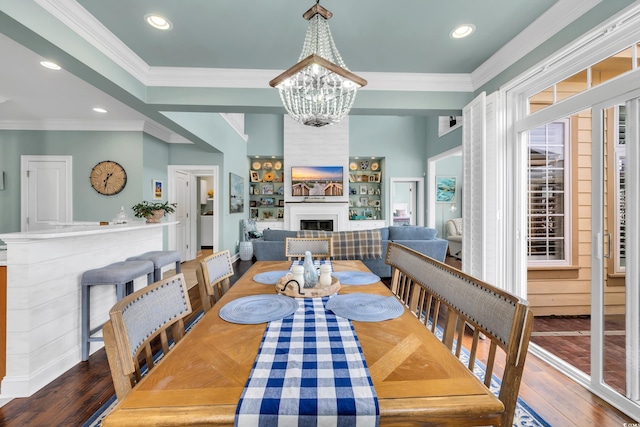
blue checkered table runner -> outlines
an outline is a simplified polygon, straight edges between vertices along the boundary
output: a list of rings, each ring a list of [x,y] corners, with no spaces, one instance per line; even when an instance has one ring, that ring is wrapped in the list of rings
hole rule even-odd
[[[379,408],[376,393],[358,339],[350,321],[325,310],[324,306],[329,297],[297,299],[300,307],[294,314],[268,324],[257,358],[237,407],[235,425],[240,427],[260,426],[377,426],[379,422]]]

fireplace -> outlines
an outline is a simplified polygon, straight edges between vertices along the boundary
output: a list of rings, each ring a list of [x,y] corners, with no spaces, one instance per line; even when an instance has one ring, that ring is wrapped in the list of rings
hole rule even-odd
[[[333,220],[329,219],[325,220],[319,219],[321,220],[307,219],[309,220],[302,219],[304,220],[300,220],[300,230],[310,230],[329,231],[333,231]]]
[[[319,226],[318,222],[327,223],[331,223],[331,231],[344,231],[349,229],[348,202],[325,202],[321,203],[303,202],[287,202],[285,205],[285,229],[295,231],[300,230],[304,221],[309,221],[312,227]],[[322,228],[313,228],[317,230]]]

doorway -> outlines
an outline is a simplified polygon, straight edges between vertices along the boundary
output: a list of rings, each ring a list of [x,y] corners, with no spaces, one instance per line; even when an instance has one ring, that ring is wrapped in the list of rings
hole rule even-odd
[[[170,228],[168,238],[168,247],[185,252],[184,261],[196,259],[201,248],[202,234],[202,227],[201,218],[202,208],[201,204],[203,197],[200,193],[201,185],[201,180],[205,179],[211,182],[211,187],[207,186],[207,191],[212,190],[212,197],[205,197],[212,200],[206,200],[207,211],[210,215],[211,226],[206,233],[210,233],[204,241],[211,244],[203,245],[215,252],[220,249],[219,236],[219,229],[220,217],[219,200],[220,190],[219,167],[215,165],[169,165],[168,170],[168,184],[167,188],[169,200],[183,200],[185,207],[183,218],[178,219],[175,212],[168,219],[172,221],[188,222],[188,227],[179,226]],[[186,181],[186,185],[181,185],[182,181]]]
[[[443,239],[447,239],[446,226],[446,222],[450,219],[462,217],[461,201],[462,189],[462,145],[432,157],[428,159],[428,226],[438,230],[438,236]],[[456,186],[453,196],[445,203],[441,203],[437,202],[437,191],[436,193],[437,179],[441,176],[451,177],[455,178]]]
[[[69,223],[73,221],[72,196],[71,184],[72,180],[72,156],[36,156],[22,155],[21,160],[21,176],[26,178],[21,179],[21,231],[24,232],[51,228],[51,223]]]
[[[420,177],[391,177],[390,182],[389,225],[397,226],[408,225],[424,225],[424,179]]]

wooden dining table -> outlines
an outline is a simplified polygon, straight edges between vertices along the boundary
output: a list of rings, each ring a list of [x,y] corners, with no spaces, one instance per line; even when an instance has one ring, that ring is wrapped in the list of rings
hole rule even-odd
[[[105,427],[121,426],[198,425],[233,426],[236,408],[256,358],[267,324],[240,324],[228,323],[219,316],[219,309],[234,299],[250,295],[275,293],[275,285],[266,285],[252,280],[257,273],[289,269],[289,261],[261,261],[255,263],[152,371],[121,401],[103,421]],[[368,366],[378,400],[380,412],[380,425],[390,426],[427,425],[469,426],[498,424],[505,406],[407,309],[400,317],[380,322],[352,322]],[[359,292],[388,296],[393,294],[383,282],[367,285],[342,285],[339,294]],[[334,271],[369,271],[361,261],[332,261]]]

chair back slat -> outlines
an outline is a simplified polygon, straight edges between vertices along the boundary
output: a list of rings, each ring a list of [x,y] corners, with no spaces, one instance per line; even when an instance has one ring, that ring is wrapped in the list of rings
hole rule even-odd
[[[110,367],[118,399],[124,397],[141,378],[141,367],[139,362],[142,357],[149,371],[154,365],[154,356],[153,351],[156,347],[153,343],[160,341],[159,345],[164,355],[170,351],[169,338],[166,332],[168,328],[172,330],[171,338],[176,343],[184,336],[184,318],[192,313],[192,309],[184,276],[181,273],[150,285],[125,297],[114,305],[109,313],[110,320],[105,324],[107,330],[103,334]]]
[[[486,360],[480,361],[486,364],[485,386],[489,387],[494,370],[498,348],[504,355],[505,363],[501,381],[499,396],[505,407],[501,425],[510,426],[513,419],[532,327],[533,316],[525,300],[473,277],[402,245],[390,241],[386,256],[386,263],[393,267],[391,290],[431,331],[441,335],[441,341],[460,359],[462,355],[462,347],[467,348],[468,359],[464,365],[473,372],[478,362],[479,341],[485,339],[490,343]],[[467,325],[474,332],[469,337]]]
[[[285,240],[285,255],[288,260],[303,259],[307,250],[309,251],[314,259],[321,259],[330,260],[333,255],[333,237],[287,237]]]
[[[196,274],[201,298],[203,305],[203,309],[206,313],[226,292],[230,286],[229,278],[234,275],[233,267],[229,250],[224,250],[208,256],[201,261],[196,270]]]

